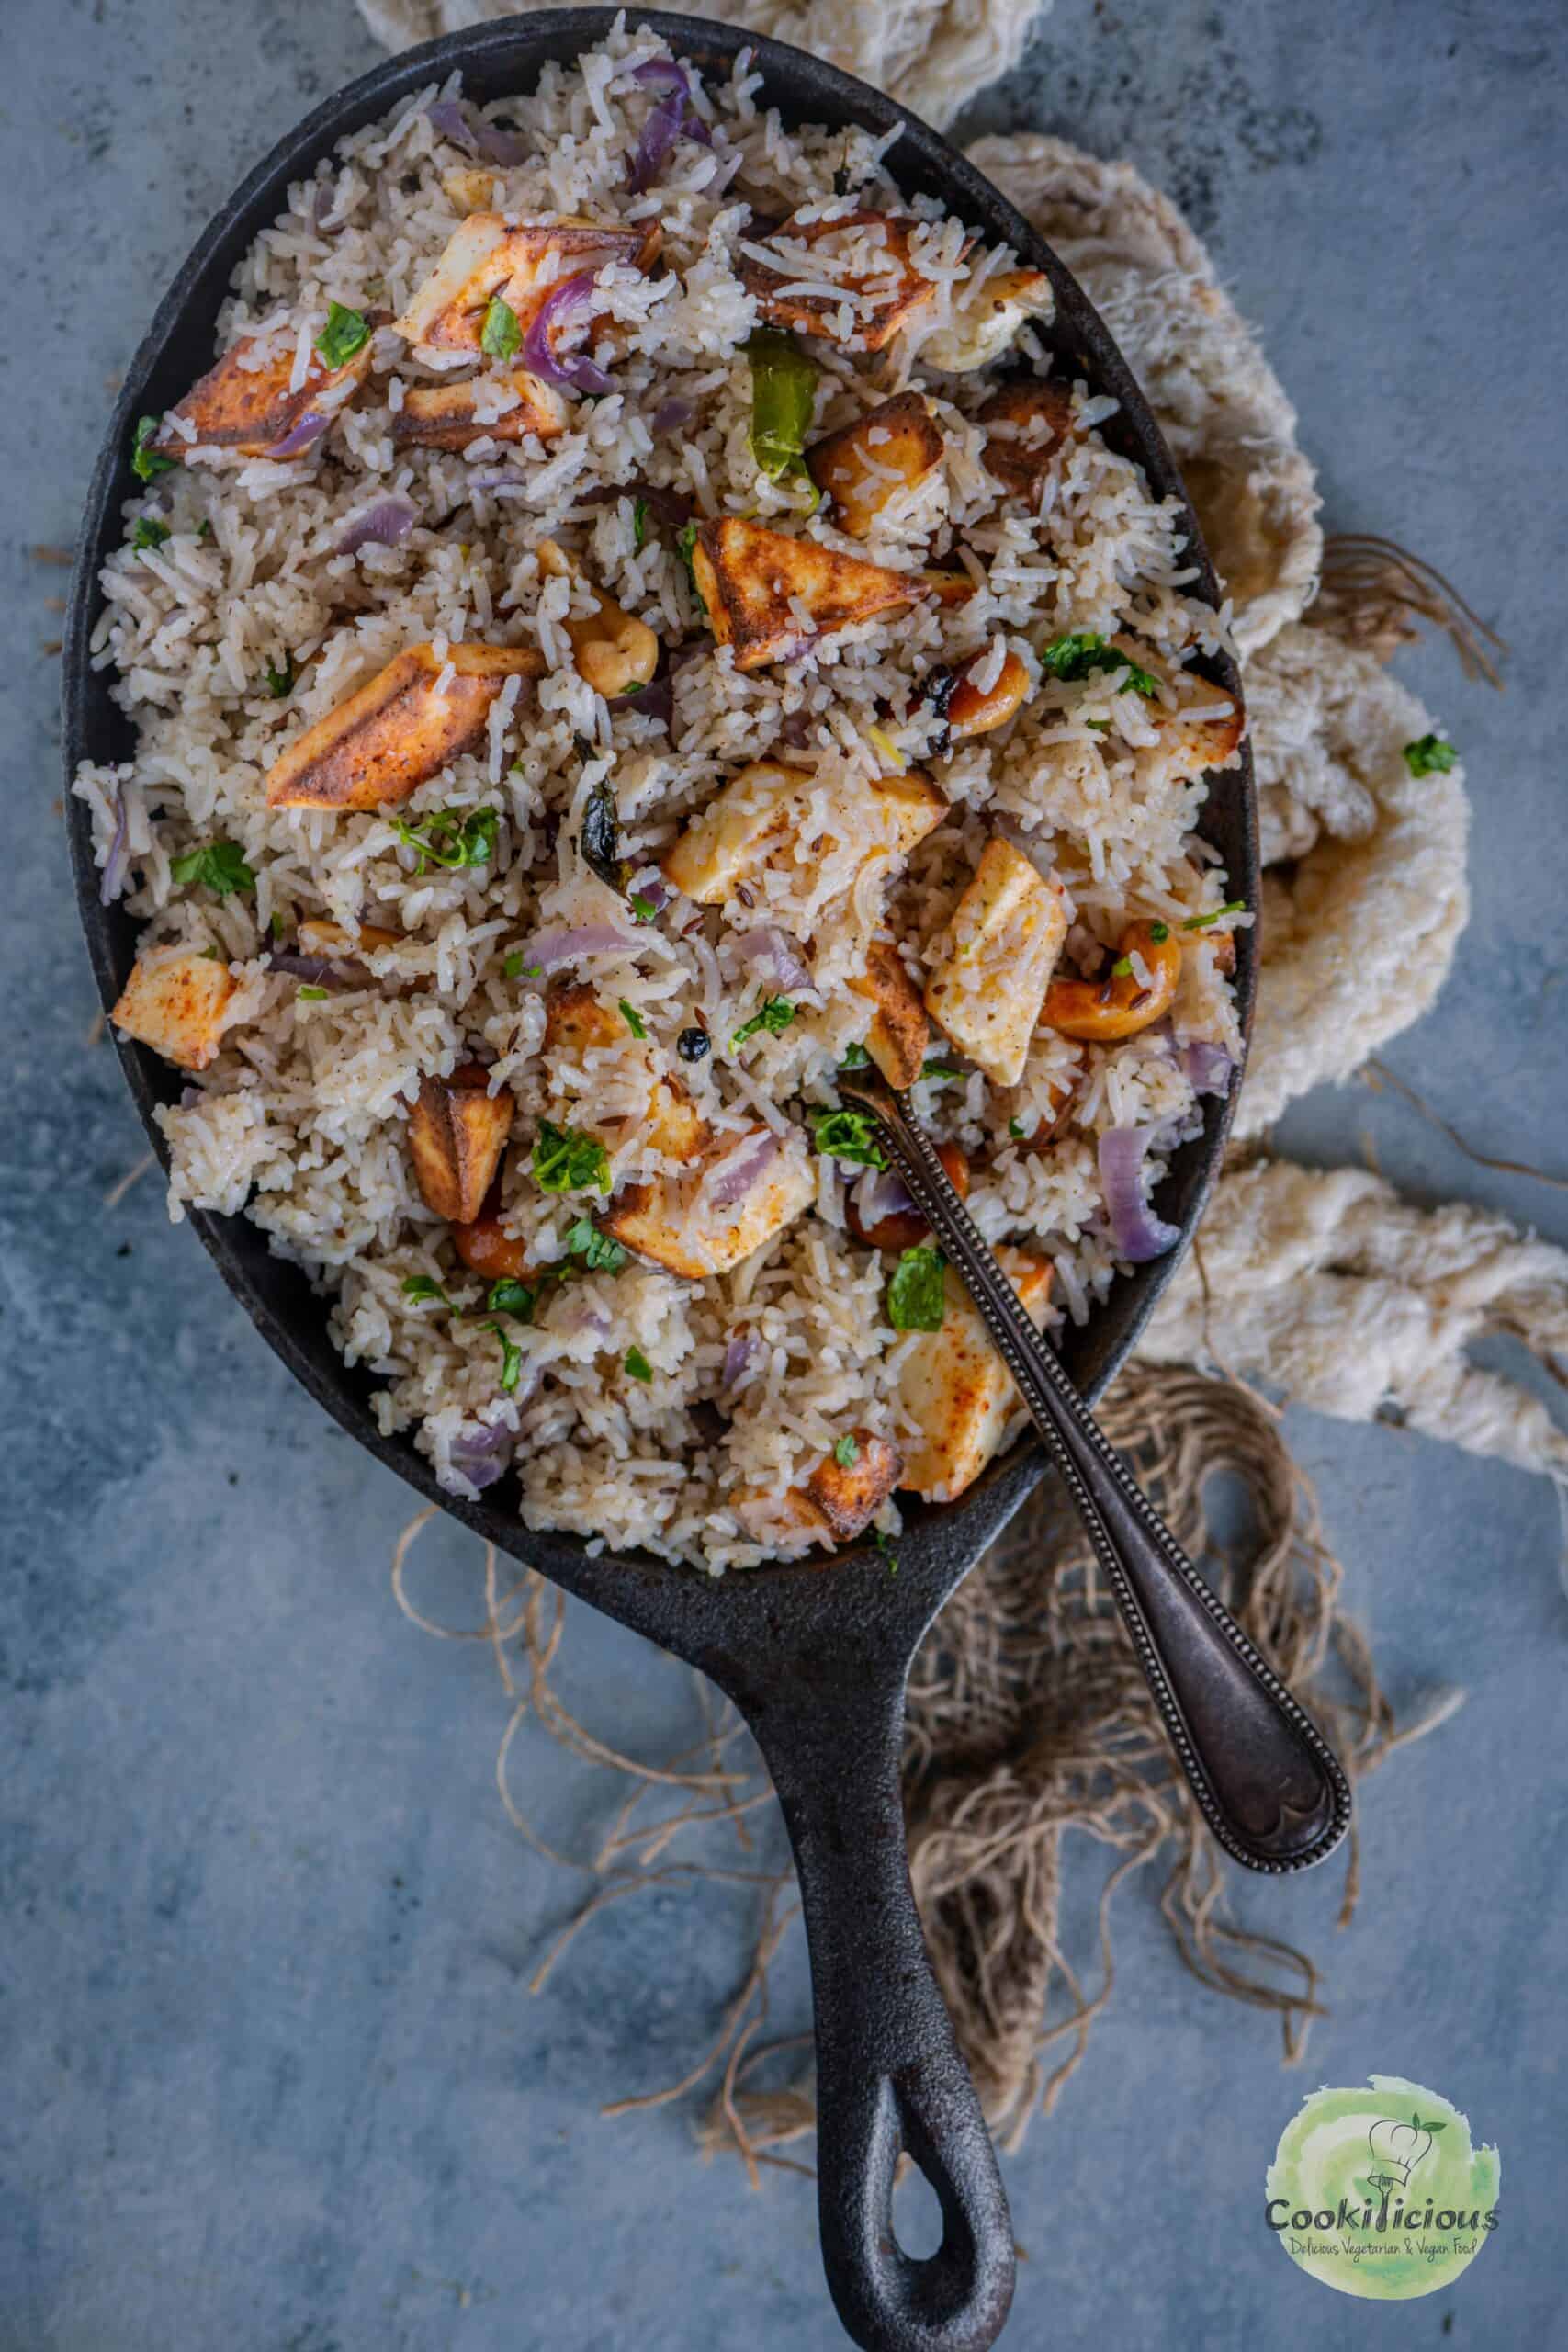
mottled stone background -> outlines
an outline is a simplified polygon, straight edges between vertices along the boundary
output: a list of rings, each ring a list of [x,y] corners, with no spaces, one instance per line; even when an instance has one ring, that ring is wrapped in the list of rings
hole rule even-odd
[[[665,1891],[598,1924],[538,2000],[525,1981],[575,1893],[508,1828],[491,1779],[502,1702],[480,1652],[430,1644],[394,1611],[386,1561],[409,1498],[293,1388],[146,1178],[110,1211],[103,1196],[143,1148],[108,1047],[85,1043],[95,1004],[69,899],[56,765],[60,574],[29,550],[70,539],[115,380],[164,285],[209,212],[279,131],[375,55],[347,0],[10,0],[5,13],[4,595],[5,871],[4,1369],[9,1492],[0,1626],[8,1690],[0,1797],[0,2346],[4,2352],[680,2352],[712,2341],[795,2352],[840,2341],[818,2274],[811,2191],[783,2175],[753,2197],[735,2168],[699,2166],[682,2112],[601,2121],[602,2100],[676,2075],[734,1987],[739,1921],[722,1903]],[[1341,1875],[1237,1890],[1237,1914],[1317,1950],[1331,2012],[1292,2075],[1268,2018],[1220,2004],[1181,1972],[1143,1883],[1120,1897],[1115,2003],[1058,2112],[1007,2166],[1023,2264],[1010,2345],[1101,2346],[1562,2343],[1568,2323],[1561,2251],[1568,1645],[1556,1500],[1545,1486],[1403,1435],[1292,1420],[1395,1695],[1464,1682],[1465,1710],[1367,1792],[1360,1912],[1337,1934]],[[968,129],[1043,126],[1137,163],[1190,209],[1299,403],[1334,524],[1382,528],[1449,569],[1517,649],[1506,698],[1464,684],[1437,650],[1407,665],[1466,752],[1475,805],[1475,911],[1458,975],[1391,1059],[1493,1151],[1568,1166],[1561,1037],[1568,933],[1562,858],[1566,56],[1561,0],[1319,0],[1311,8],[1262,0],[1060,0],[1021,68],[975,107]],[[1446,2092],[1503,2151],[1504,2226],[1454,2292],[1392,2314],[1326,2293],[1270,2245],[1260,2213],[1262,2166],[1306,2084],[1401,2071]],[[1354,1090],[1298,1110],[1288,1139],[1324,1160],[1368,1151],[1417,1195],[1493,1198],[1568,1239],[1562,1195],[1481,1173],[1396,1102]],[[650,1752],[691,1718],[686,1688],[653,1652],[582,1614],[572,1689]],[[558,1833],[592,1827],[609,1792],[544,1747],[523,1757],[518,1781]],[[421,1595],[460,1619],[474,1563],[442,1534]],[[1081,1904],[1075,1956],[1098,1965]]]

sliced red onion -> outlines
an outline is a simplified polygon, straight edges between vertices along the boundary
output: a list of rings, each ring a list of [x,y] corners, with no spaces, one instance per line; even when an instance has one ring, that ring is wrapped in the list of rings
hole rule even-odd
[[[737,960],[766,966],[780,988],[809,987],[812,976],[791,941],[774,926],[763,925],[733,935],[731,945]]]
[[[750,1334],[737,1334],[728,1339],[723,1364],[722,1385],[731,1389],[743,1380],[755,1351],[756,1340]]]
[[[533,486],[520,472],[511,471],[490,475],[469,474],[467,486],[472,490],[479,490],[501,497],[531,495]]]
[[[412,502],[399,494],[378,501],[351,518],[333,548],[334,554],[352,554],[367,544],[395,546],[406,537],[417,519],[417,511]]]
[[[116,820],[100,881],[99,903],[106,907],[116,901],[124,892],[129,877],[129,810],[123,791],[117,785],[110,795],[116,813]]]
[[[261,453],[269,459],[286,459],[300,454],[312,446],[329,427],[333,420],[331,415],[308,410],[289,431],[276,442]]]
[[[525,163],[532,151],[527,135],[517,131],[510,131],[481,116],[476,119],[472,126],[474,137],[482,154],[502,169]]]
[[[426,109],[427,119],[438,135],[471,154],[479,153],[479,144],[468,109],[460,99],[449,98],[436,101]]]
[[[778,731],[778,740],[792,749],[804,749],[809,741],[811,730],[815,723],[813,717],[805,711],[798,710],[787,714],[781,722]]]
[[[654,413],[651,422],[652,430],[657,434],[667,434],[692,421],[696,413],[695,403],[682,396],[672,396],[662,402]]]
[[[628,165],[628,184],[633,194],[645,193],[658,176],[675,144],[682,137],[712,146],[711,131],[693,104],[691,79],[687,70],[669,60],[651,60],[635,70],[631,79],[647,87],[661,87],[668,93],[649,113],[642,128],[635,155]]]
[[[657,678],[647,685],[615,699],[614,707],[637,711],[669,729],[673,718],[673,679],[667,673],[661,678]],[[651,897],[650,891],[643,894]]]
[[[585,355],[565,364],[557,358],[551,341],[553,330],[591,300],[594,284],[593,273],[584,271],[563,279],[553,288],[527,327],[520,354],[523,368],[546,383],[570,386],[581,392],[602,394],[612,389],[610,377]]]
[[[370,985],[372,976],[363,965],[352,958],[339,959],[317,956],[295,949],[276,948],[268,950],[264,959],[269,969],[294,977],[305,984],[333,989],[350,989]]]
[[[760,1136],[746,1141],[730,1153],[709,1178],[706,1188],[710,1199],[718,1205],[730,1206],[746,1197],[754,1188],[779,1153],[779,1140],[770,1128]]]
[[[897,1174],[889,1170],[868,1170],[856,1182],[852,1193],[855,1213],[863,1227],[869,1230],[886,1218],[916,1212],[916,1204]]]
[[[657,911],[662,910],[672,895],[669,886],[657,868],[648,867],[634,874],[628,885],[628,897],[642,897]]]
[[[336,199],[337,191],[334,184],[330,178],[318,186],[312,204],[310,219],[312,227],[320,233],[327,233],[329,218]]]
[[[512,1432],[504,1428],[480,1424],[465,1426],[450,1447],[450,1464],[478,1490],[489,1487],[503,1476],[510,1465],[515,1441]]]
[[[1223,1047],[1210,1041],[1191,1040],[1182,1048],[1179,1059],[1184,1073],[1196,1093],[1224,1096],[1228,1092],[1236,1063]]]
[[[637,944],[636,940],[610,924],[579,926],[536,934],[524,944],[525,964],[538,964],[544,971],[553,970],[560,965],[583,956],[634,952]]]
[[[1143,1162],[1153,1138],[1151,1130],[1122,1126],[1102,1133],[1099,1144],[1099,1170],[1113,1247],[1118,1256],[1133,1264],[1145,1263],[1168,1252],[1180,1238],[1180,1228],[1159,1218],[1145,1198]]]

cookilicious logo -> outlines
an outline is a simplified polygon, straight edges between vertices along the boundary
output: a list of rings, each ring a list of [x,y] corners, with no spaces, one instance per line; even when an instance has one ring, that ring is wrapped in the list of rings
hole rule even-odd
[[[1365,2089],[1322,2088],[1309,2095],[1283,2133],[1265,2183],[1267,2224],[1299,2267],[1340,2291],[1370,2299],[1404,2300],[1424,2295],[1452,2283],[1499,2225],[1500,2159],[1495,2147],[1472,2148],[1468,2120],[1442,2098],[1404,2078],[1371,2075]]]

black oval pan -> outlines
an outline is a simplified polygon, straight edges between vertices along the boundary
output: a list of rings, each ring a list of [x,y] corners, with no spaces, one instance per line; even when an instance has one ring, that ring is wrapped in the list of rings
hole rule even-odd
[[[848,1547],[825,1565],[784,1565],[710,1578],[637,1555],[590,1555],[581,1538],[525,1531],[501,1487],[471,1506],[446,1497],[407,1440],[382,1438],[369,1411],[370,1377],[344,1366],[327,1340],[321,1304],[246,1220],[196,1211],[191,1220],[227,1283],[272,1347],[337,1422],[423,1496],[570,1591],[705,1671],[748,1718],[773,1772],[792,1840],[802,1890],[817,2014],[820,2228],[827,2278],[846,2329],[875,2352],[976,2352],[999,2334],[1013,2292],[1013,2234],[991,2144],[926,1957],[905,1862],[898,1770],[905,1680],[915,1648],[937,1611],[1043,1474],[1034,1442],[1022,1442],[953,1505],[910,1508],[894,1573],[869,1544]],[[102,560],[121,537],[120,504],[136,488],[128,461],[135,418],[173,404],[213,359],[215,318],[235,265],[287,193],[343,135],[374,121],[409,94],[460,67],[468,92],[484,101],[533,88],[545,60],[570,60],[608,28],[609,10],[567,7],[461,31],[385,62],[316,109],[242,183],[175,277],[128,373],[85,505],[64,662],[64,765],[129,757],[131,731],[88,657]],[[726,74],[741,47],[754,50],[770,103],[787,119],[902,131],[887,163],[902,189],[938,196],[967,222],[1052,275],[1057,303],[1049,338],[1071,373],[1121,403],[1105,437],[1140,463],[1157,495],[1184,495],[1158,429],[1105,327],[1068,272],[1017,212],[942,138],[882,95],[799,51],[707,20],[632,8],[699,68]],[[1064,1333],[1063,1363],[1092,1400],[1125,1357],[1176,1264],[1175,1253],[1120,1282],[1087,1326]],[[82,920],[104,1004],[114,1001],[133,959],[136,925],[119,907],[100,908],[85,807],[70,800],[71,837]],[[1231,893],[1256,905],[1257,850],[1250,765],[1214,779],[1201,830],[1224,858]],[[1229,1105],[1210,1102],[1204,1133],[1177,1154],[1157,1204],[1190,1238],[1220,1160]],[[941,2249],[916,2261],[894,2239],[889,2199],[898,2149],[907,2148],[937,2189],[944,2219]],[[178,1095],[178,1076],[146,1049],[116,1038],[126,1078],[152,1144],[164,1157],[152,1111]],[[1244,1023],[1250,1016],[1256,946],[1238,933],[1237,993]],[[1217,602],[1214,577],[1191,524],[1200,593]],[[1235,668],[1220,661],[1210,674],[1237,692]]]

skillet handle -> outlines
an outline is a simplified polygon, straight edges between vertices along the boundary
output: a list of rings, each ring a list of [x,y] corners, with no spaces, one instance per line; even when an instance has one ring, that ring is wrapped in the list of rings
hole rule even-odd
[[[987,2352],[1005,2324],[1014,2290],[1016,2247],[993,2145],[928,1958],[909,1880],[899,1782],[903,1695],[851,1684],[815,1701],[796,1699],[754,1726],[769,1760],[794,1849],[810,1955],[816,2020],[819,2225],[828,2282],[845,2330],[865,2352]],[[907,2149],[937,2194],[942,2213],[942,2245],[924,2259],[906,2255],[893,2235],[892,2196],[899,2149]]]

